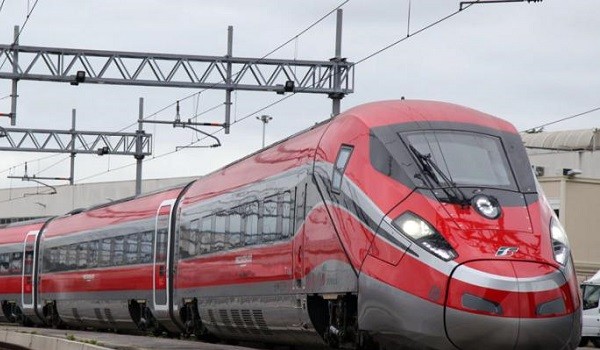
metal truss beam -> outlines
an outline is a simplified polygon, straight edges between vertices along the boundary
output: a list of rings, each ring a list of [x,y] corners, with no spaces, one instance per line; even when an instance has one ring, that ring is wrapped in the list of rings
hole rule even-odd
[[[222,56],[209,56],[124,52],[10,45],[0,45],[0,58],[6,58],[10,64],[0,70],[0,78],[5,79],[32,80],[43,81],[126,85],[234,90],[288,92],[284,89],[286,82],[293,81],[295,92],[345,95],[353,92],[354,78],[354,65],[339,58],[326,61],[263,59]],[[85,71],[85,81],[76,81],[77,71]]]
[[[55,153],[86,154],[95,154],[102,155],[106,154],[117,155],[151,155],[152,145],[152,134],[85,131],[57,130],[6,128],[0,128],[0,151],[42,152]],[[139,136],[141,139],[141,153],[136,152],[136,143]]]

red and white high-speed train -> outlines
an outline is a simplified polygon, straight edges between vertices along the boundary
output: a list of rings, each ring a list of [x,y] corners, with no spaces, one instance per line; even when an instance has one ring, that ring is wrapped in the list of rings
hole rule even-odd
[[[475,110],[441,102],[401,100],[362,105],[183,186],[76,212],[42,222],[11,225],[0,230],[0,299],[5,320],[52,325],[64,324],[109,329],[153,328],[160,331],[191,333],[202,339],[251,340],[263,342],[368,349],[575,349],[580,338],[581,318],[580,299],[567,237],[537,184],[518,133],[511,124]]]

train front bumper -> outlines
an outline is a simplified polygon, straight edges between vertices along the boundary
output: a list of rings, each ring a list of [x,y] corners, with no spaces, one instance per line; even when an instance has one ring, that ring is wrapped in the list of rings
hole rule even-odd
[[[445,327],[448,338],[456,347],[463,350],[480,349],[574,349],[579,341],[581,325],[581,312],[578,306],[578,296],[573,294],[572,289],[562,272],[549,265],[527,262],[501,260],[503,261],[476,261],[463,264],[456,268],[452,274],[448,289],[445,312]]]

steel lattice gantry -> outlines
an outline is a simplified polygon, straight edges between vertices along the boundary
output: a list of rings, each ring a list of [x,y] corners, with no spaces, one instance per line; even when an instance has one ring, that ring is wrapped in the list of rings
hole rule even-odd
[[[219,89],[228,90],[266,91],[283,92],[286,82],[293,81],[295,92],[345,95],[353,92],[354,74],[353,64],[341,59],[333,59],[329,61],[262,59],[221,56],[203,56],[86,50],[12,45],[0,45],[0,59],[6,58],[9,63],[0,69],[0,78],[5,79],[31,80],[75,83],[76,71],[85,71],[85,83]]]
[[[96,154],[101,155],[105,154],[120,155],[146,156],[151,154],[152,146],[152,134],[105,132],[31,129],[5,128],[0,128],[0,151],[42,152],[80,154]],[[137,145],[138,138],[141,143],[139,150]]]

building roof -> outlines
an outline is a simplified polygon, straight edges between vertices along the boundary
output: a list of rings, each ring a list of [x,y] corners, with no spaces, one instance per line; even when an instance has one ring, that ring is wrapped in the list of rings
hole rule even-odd
[[[525,147],[530,148],[554,150],[573,151],[592,151],[600,149],[600,129],[585,129],[581,130],[556,131],[550,132],[526,133],[521,133],[521,136],[524,143]]]

